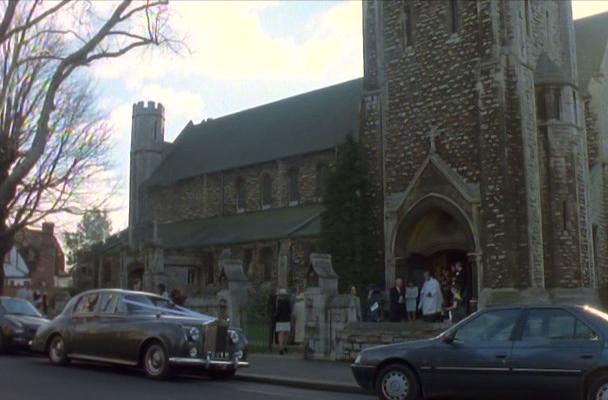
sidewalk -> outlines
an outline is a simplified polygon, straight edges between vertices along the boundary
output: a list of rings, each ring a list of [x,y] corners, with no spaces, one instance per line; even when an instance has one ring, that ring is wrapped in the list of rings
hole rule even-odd
[[[341,392],[356,393],[362,392],[352,376],[349,363],[339,362],[315,361],[303,360],[301,355],[286,355],[282,356],[274,354],[251,354],[247,357],[251,367],[237,371],[235,379],[304,388],[310,388]]]

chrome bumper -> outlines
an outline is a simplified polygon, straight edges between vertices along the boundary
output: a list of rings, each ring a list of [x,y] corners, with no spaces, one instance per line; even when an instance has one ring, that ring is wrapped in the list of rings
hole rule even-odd
[[[249,367],[249,363],[245,361],[239,361],[236,357],[233,361],[225,360],[214,360],[209,357],[205,358],[198,358],[176,357],[171,357],[168,361],[172,364],[188,366],[196,366],[213,369],[214,368],[225,369],[232,368],[236,369]]]

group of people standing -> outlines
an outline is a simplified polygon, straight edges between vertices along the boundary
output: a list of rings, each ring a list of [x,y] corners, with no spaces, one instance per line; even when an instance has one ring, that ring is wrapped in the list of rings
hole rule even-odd
[[[33,304],[43,316],[48,314],[48,295],[45,288],[44,283],[34,290],[32,290],[31,286],[29,281],[25,281],[23,286],[16,293],[16,297],[27,301]]]
[[[398,278],[389,293],[390,313],[390,320],[396,323],[405,320],[411,321],[418,319],[419,312],[425,322],[440,322],[447,319],[452,322],[457,322],[466,316],[466,281],[464,268],[461,262],[456,262],[450,266],[448,273],[442,274],[441,281],[437,280],[433,273],[425,270],[424,277],[424,282],[420,288],[410,279],[405,287],[402,279]]]
[[[170,294],[167,290],[166,287],[163,283],[157,284],[157,294],[166,299],[173,301],[176,305],[180,306],[184,306],[185,302],[187,298],[178,288],[173,289]]]

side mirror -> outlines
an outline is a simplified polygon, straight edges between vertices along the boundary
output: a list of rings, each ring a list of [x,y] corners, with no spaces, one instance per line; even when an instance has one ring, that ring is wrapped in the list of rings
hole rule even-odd
[[[452,333],[448,334],[447,334],[442,337],[442,341],[447,344],[451,344],[453,343],[455,339],[455,335]]]

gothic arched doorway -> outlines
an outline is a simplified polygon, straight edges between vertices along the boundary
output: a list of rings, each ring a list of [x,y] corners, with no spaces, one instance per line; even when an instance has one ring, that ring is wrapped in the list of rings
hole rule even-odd
[[[424,271],[431,271],[441,283],[448,297],[453,277],[451,270],[453,265],[460,263],[463,267],[464,278],[462,283],[464,294],[467,300],[477,298],[478,287],[477,282],[477,268],[474,262],[470,262],[470,255],[476,253],[476,242],[470,221],[463,211],[455,204],[450,201],[438,196],[428,196],[409,209],[401,221],[397,229],[394,241],[395,271],[397,277],[412,280],[418,285],[422,284]]]

